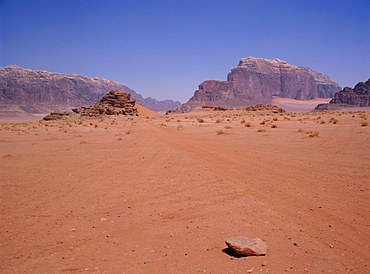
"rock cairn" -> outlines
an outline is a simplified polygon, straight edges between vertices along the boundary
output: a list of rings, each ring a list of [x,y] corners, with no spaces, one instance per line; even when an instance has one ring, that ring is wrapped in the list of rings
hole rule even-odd
[[[135,100],[131,99],[131,94],[120,91],[110,91],[109,93],[102,97],[99,103],[92,105],[88,107],[80,107],[72,110],[73,112],[56,113],[52,113],[48,115],[43,118],[45,120],[53,120],[87,118],[97,118],[107,116],[139,116],[138,112],[135,106]]]

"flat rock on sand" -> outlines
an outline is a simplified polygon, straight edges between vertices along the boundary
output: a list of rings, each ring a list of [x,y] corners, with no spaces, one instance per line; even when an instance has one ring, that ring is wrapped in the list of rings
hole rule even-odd
[[[231,238],[230,238],[225,241],[228,247],[237,253],[241,255],[251,256],[252,255],[258,256],[265,255],[267,251],[267,244],[259,238],[249,239],[245,237],[239,236]]]

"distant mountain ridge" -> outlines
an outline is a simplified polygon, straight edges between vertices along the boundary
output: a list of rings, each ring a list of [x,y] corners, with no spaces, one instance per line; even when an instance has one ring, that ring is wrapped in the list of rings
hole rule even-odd
[[[74,74],[66,74],[37,70],[26,69],[13,65],[0,68],[0,104],[4,110],[6,106],[12,106],[11,112],[23,111],[29,113],[42,113],[58,111],[68,111],[75,107],[86,106],[97,103],[102,96],[111,90],[119,90],[131,94],[132,98],[139,104],[155,112],[164,112],[168,110],[177,108],[181,103],[170,100],[158,101],[152,98],[144,98],[133,90],[127,86],[114,81],[96,77],[92,78],[85,76]]]
[[[274,97],[280,97],[301,100],[307,100],[319,98],[330,98],[334,96],[334,93],[340,90],[339,85],[328,76],[312,70],[306,67],[299,67],[278,59],[269,60],[260,58],[249,57],[240,59],[238,66],[232,68],[227,77],[227,81],[208,80],[199,85],[199,89],[195,91],[193,97],[186,103],[178,107],[181,112],[187,112],[203,106],[214,106],[226,108],[242,108],[257,104],[269,104]]]

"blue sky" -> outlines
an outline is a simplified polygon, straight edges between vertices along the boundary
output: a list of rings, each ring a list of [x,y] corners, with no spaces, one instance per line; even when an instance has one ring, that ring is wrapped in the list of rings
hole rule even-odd
[[[184,103],[191,97],[200,83],[206,80],[225,80],[231,68],[237,65],[240,58],[252,56],[269,59],[278,58],[298,66],[305,66],[328,75],[342,86],[353,86],[360,81],[365,81],[370,78],[370,0],[180,0],[0,0],[0,67],[12,64],[31,69],[65,73],[73,73],[110,79],[127,85],[145,97],[179,100]]]

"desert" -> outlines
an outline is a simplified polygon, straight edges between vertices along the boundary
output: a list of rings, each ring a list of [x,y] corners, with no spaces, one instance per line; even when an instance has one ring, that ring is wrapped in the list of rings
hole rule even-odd
[[[369,152],[370,130],[368,123],[369,111],[317,112],[292,112],[278,113],[238,110],[217,111],[208,109],[161,115],[137,105],[140,116],[59,121],[3,121],[0,125],[0,171],[2,220],[0,225],[1,273],[52,273],[73,272],[106,273],[280,273],[284,272],[307,273],[327,272],[338,273],[367,273],[369,269],[370,210],[369,195],[370,159]],[[266,256],[238,256],[227,249],[225,239],[236,236],[259,238],[268,244]]]

